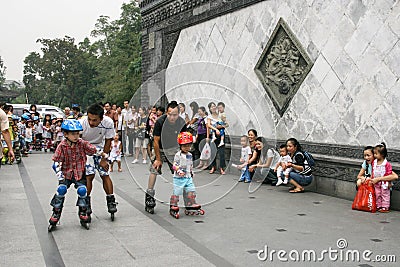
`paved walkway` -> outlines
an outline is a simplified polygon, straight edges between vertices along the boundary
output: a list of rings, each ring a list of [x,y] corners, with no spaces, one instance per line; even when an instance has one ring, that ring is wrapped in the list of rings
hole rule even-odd
[[[205,215],[193,217],[182,214],[179,221],[169,216],[167,203],[172,190],[171,177],[164,166],[165,176],[159,177],[156,186],[158,201],[155,214],[146,214],[143,207],[144,198],[143,189],[147,185],[148,165],[131,164],[132,158],[127,158],[128,163],[123,162],[123,173],[112,173],[119,210],[112,223],[106,209],[105,196],[99,178],[95,182],[92,197],[94,213],[90,230],[86,230],[80,226],[75,205],[76,193],[72,187],[67,195],[61,222],[56,231],[47,233],[48,219],[51,214],[50,200],[56,189],[57,180],[51,169],[51,154],[37,153],[23,159],[23,165],[2,166],[0,170],[0,266],[118,266],[195,266],[278,266],[282,265],[317,266],[396,266],[395,263],[368,262],[362,258],[362,253],[367,250],[365,258],[374,259],[381,254],[387,260],[392,260],[391,254],[400,262],[398,247],[400,243],[400,213],[376,214],[352,211],[351,202],[309,192],[298,194],[289,194],[286,187],[277,188],[266,185],[252,184],[236,183],[238,176],[197,173],[194,180],[198,188],[198,201],[204,203]],[[261,253],[267,246],[268,252],[282,250],[279,255],[288,262],[279,261],[277,253],[263,261],[259,259],[265,257],[265,253]],[[360,262],[351,261],[353,254],[360,253]],[[314,250],[316,262],[307,260],[310,254],[312,258]],[[299,261],[293,262],[299,252]],[[350,255],[350,260],[346,262],[346,255]],[[303,253],[305,260],[301,260]]]

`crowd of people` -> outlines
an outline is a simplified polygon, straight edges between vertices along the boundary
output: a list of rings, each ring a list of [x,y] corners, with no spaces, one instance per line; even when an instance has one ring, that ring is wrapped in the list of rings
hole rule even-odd
[[[145,200],[146,211],[153,213],[156,203],[154,198],[156,177],[160,174],[163,161],[167,163],[174,177],[174,193],[171,197],[170,213],[175,217],[179,217],[177,206],[179,194],[183,195],[186,209],[204,213],[195,200],[196,196],[192,177],[194,168],[212,174],[217,173],[224,175],[226,171],[225,151],[226,139],[226,132],[229,128],[229,118],[226,114],[224,102],[210,102],[205,108],[194,101],[189,104],[191,116],[187,113],[185,104],[171,101],[167,106],[137,107],[125,100],[122,107],[109,102],[91,105],[87,110],[87,114],[81,113],[79,105],[72,105],[72,109],[66,106],[64,118],[54,118],[49,113],[41,117],[34,104],[20,116],[16,116],[11,105],[2,105],[0,112],[3,137],[7,150],[3,159],[12,162],[15,157],[16,146],[21,156],[27,156],[33,150],[55,151],[54,162],[61,163],[53,168],[63,176],[52,201],[53,211],[50,224],[55,225],[61,214],[64,195],[71,182],[65,183],[65,177],[82,190],[78,191],[81,222],[89,223],[91,211],[90,196],[94,177],[96,170],[102,179],[107,201],[108,211],[114,216],[117,203],[113,194],[113,185],[109,174],[113,171],[115,161],[118,172],[122,172],[121,157],[132,157],[132,164],[146,164],[150,158],[150,173]],[[240,138],[241,154],[239,162],[231,165],[241,171],[237,182],[248,183],[252,181],[278,186],[290,183],[289,193],[303,193],[305,187],[313,181],[312,167],[314,163],[295,138],[290,138],[277,149],[268,143],[267,139],[257,135],[256,129],[251,129]],[[367,182],[374,183],[378,207],[381,212],[389,212],[391,182],[398,179],[386,159],[387,154],[386,145],[382,143],[374,147],[367,147],[364,152],[364,162],[358,177],[357,186]],[[81,155],[89,156],[90,162],[82,158],[78,160],[80,168],[67,160],[62,149],[74,152],[79,143]],[[183,178],[187,179],[182,185]]]
[[[37,110],[36,105],[32,104],[29,109],[24,109],[21,116],[14,114],[13,105],[3,104],[2,109],[5,113],[8,120],[10,138],[15,155],[16,160],[19,162],[21,157],[27,157],[33,150],[54,151],[58,144],[62,141],[63,137],[61,129],[61,125],[64,118],[70,119],[74,118],[77,119],[83,116],[78,105],[73,105],[72,111],[68,108],[65,109],[69,112],[62,118],[58,118],[50,114],[46,114],[42,117]],[[2,158],[2,164],[11,163],[12,161],[7,156]]]

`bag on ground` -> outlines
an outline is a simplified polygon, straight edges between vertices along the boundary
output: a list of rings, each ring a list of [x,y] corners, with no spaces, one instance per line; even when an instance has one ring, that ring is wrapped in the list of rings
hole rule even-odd
[[[357,210],[365,211],[375,213],[376,211],[376,199],[374,186],[370,183],[368,181],[362,184],[358,187],[358,190],[352,205],[352,209]]]

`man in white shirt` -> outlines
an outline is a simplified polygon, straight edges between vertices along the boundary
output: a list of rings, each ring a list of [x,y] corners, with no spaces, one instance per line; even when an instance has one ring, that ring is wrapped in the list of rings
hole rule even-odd
[[[130,101],[126,100],[124,102],[124,107],[121,112],[122,116],[122,134],[121,132],[122,139],[120,140],[122,143],[123,149],[123,153],[129,154],[126,149],[127,134],[126,130],[127,125],[126,116],[129,111],[130,111],[129,106],[129,102]]]
[[[112,138],[115,136],[114,123],[112,119],[104,115],[104,111],[102,106],[98,104],[89,105],[87,112],[87,116],[80,121],[84,130],[81,133],[82,139],[87,141],[94,145],[99,149],[108,154],[110,151]],[[90,202],[90,195],[96,170],[97,170],[103,182],[103,186],[106,196],[108,211],[113,218],[113,214],[117,211],[115,199],[113,192],[113,184],[109,174],[109,165],[106,157],[95,156],[88,157],[86,165],[87,191],[89,202],[89,208],[88,213],[92,213]]]
[[[137,126],[138,114],[136,111],[136,108],[133,104],[125,116],[126,130],[126,132],[128,141],[128,145],[127,156],[133,156],[135,140],[136,138],[135,127]]]

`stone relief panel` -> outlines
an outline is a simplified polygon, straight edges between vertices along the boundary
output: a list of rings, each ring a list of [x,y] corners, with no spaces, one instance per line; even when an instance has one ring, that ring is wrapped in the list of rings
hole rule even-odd
[[[303,48],[284,20],[280,18],[275,29],[270,38],[255,68],[256,74],[266,90],[279,114],[282,116],[305,78],[309,72],[313,64],[307,53]]]

